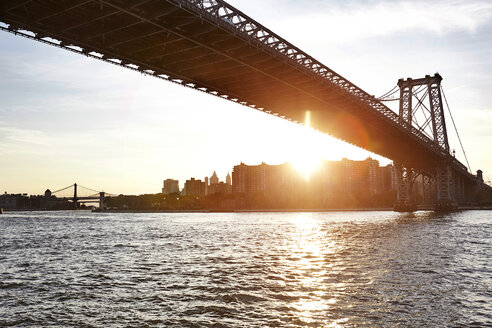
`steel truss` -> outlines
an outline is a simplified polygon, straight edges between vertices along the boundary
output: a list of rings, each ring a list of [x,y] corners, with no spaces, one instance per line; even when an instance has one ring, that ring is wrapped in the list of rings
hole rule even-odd
[[[432,130],[430,134],[434,143],[447,154],[449,154],[449,146],[445,121],[443,104],[441,94],[441,85],[442,77],[437,73],[433,76],[427,75],[423,78],[417,79],[401,79],[397,82],[400,89],[400,101],[399,114],[400,120],[412,125],[423,132],[430,126]],[[416,118],[417,110],[420,110],[425,118],[424,122],[419,122]],[[429,107],[423,102],[428,95]],[[425,91],[421,97],[418,91]],[[413,101],[414,97],[417,102],[413,107]]]
[[[235,37],[240,37],[250,45],[277,58],[290,65],[295,69],[303,72],[326,83],[329,88],[344,97],[349,96],[352,102],[365,107],[374,114],[379,114],[382,121],[393,126],[439,156],[441,156],[439,149],[431,142],[427,136],[416,128],[404,121],[400,120],[398,115],[377,99],[312,57],[242,12],[222,0],[168,0],[164,2],[173,4],[178,8],[186,10],[194,14],[197,20],[213,21],[219,29],[228,31]],[[286,115],[279,113],[265,105],[226,90],[217,89],[200,81],[190,80],[187,76],[151,67],[146,63],[127,58],[116,52],[99,52],[88,43],[71,44],[64,41],[64,35],[49,35],[49,39],[41,33],[23,32],[27,27],[7,23],[8,27],[0,27],[0,29],[72,51],[76,52],[131,69],[205,92],[246,106],[302,124]],[[185,38],[182,30],[187,26],[180,26],[173,28],[162,23],[162,19],[158,13],[149,19],[141,14],[138,8],[152,2],[148,0],[136,2],[130,5],[120,5],[117,1],[103,0],[91,0],[73,4],[51,15],[61,15],[91,3],[96,3],[111,9],[94,18],[94,22],[99,22],[106,18],[125,13],[135,18],[133,25],[147,23],[170,34]],[[152,32],[146,35],[134,39],[147,37],[161,32]],[[79,23],[66,29],[71,30],[83,23]],[[22,4],[7,8],[9,12]],[[100,35],[92,35],[87,38],[93,40]],[[119,42],[128,42],[132,40],[123,40]],[[38,21],[46,20],[46,16]],[[114,42],[111,47],[119,44]],[[191,19],[189,24],[194,23]]]
[[[443,107],[441,93],[441,85],[442,77],[437,73],[433,76],[427,75],[423,78],[417,79],[399,79],[398,84],[400,91],[399,118],[403,121],[415,125],[422,131],[429,127],[432,129],[431,133],[434,144],[440,148],[446,156],[445,160],[441,161],[439,165],[424,172],[415,172],[422,175],[422,189],[424,202],[433,200],[436,205],[443,204],[447,206],[453,206],[459,200],[464,200],[464,185],[461,178],[452,167],[452,158],[449,153],[449,146]],[[398,184],[398,194],[406,195],[408,188],[411,188],[411,183],[408,187],[404,182],[410,168],[402,168],[397,171],[398,179],[403,182]],[[423,110],[424,122],[419,122],[414,118],[418,109]],[[398,202],[408,201],[413,202],[412,196],[410,193],[408,200],[398,197]],[[426,107],[423,100],[428,94],[429,107]],[[425,93],[421,96],[414,90],[417,88]],[[436,197],[432,196],[433,183],[435,183],[435,189]],[[417,105],[413,106],[412,99],[417,99]]]
[[[413,191],[414,171],[410,168],[408,168],[399,163],[395,163],[394,166],[396,171],[397,183],[397,202],[405,204],[409,204],[413,202]]]

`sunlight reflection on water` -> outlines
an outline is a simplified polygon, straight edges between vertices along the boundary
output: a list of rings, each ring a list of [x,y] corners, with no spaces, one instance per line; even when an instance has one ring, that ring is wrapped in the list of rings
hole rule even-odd
[[[492,271],[489,264],[492,254],[492,233],[491,212],[470,212],[446,215],[429,212],[402,214],[388,212],[276,213],[241,213],[101,214],[82,212],[6,213],[0,217],[0,325],[71,326],[256,327],[260,326],[277,327],[432,326],[492,325]]]

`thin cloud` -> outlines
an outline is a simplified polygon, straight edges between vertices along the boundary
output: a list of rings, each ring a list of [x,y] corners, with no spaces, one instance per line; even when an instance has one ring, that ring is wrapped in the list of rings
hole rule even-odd
[[[315,14],[296,13],[296,17],[281,18],[277,25],[282,31],[289,31],[289,35],[294,39],[301,40],[308,38],[312,35],[322,41],[341,42],[352,42],[358,39],[389,36],[400,33],[411,32],[423,32],[441,36],[453,32],[464,31],[472,34],[480,27],[490,23],[492,16],[492,3],[481,1],[469,1],[465,2],[451,1],[424,2],[419,1],[401,1],[397,2],[382,2],[338,4],[322,5]],[[306,31],[324,31],[321,35],[317,33],[310,34]],[[292,22],[296,23],[296,29],[292,28]]]
[[[24,129],[12,127],[8,127],[4,126],[5,127],[0,127],[0,136],[2,140],[8,140],[8,141],[24,143],[38,145],[48,145],[49,141],[45,136],[44,132],[37,130]]]

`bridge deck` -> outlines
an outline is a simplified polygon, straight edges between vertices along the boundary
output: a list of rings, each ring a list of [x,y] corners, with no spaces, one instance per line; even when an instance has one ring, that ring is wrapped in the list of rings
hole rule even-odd
[[[21,29],[34,32],[37,39],[48,37],[61,41],[60,46],[87,54],[93,52],[101,54],[101,58],[206,92],[294,121],[303,122],[306,109],[311,112],[311,126],[321,131],[368,150],[412,167],[431,167],[448,156],[424,135],[404,122],[400,122],[397,114],[356,86],[238,10],[219,0],[146,0],[142,1],[118,0],[7,0],[0,3],[0,21],[7,23],[12,31]],[[467,171],[458,161],[454,161],[456,167],[465,172]]]

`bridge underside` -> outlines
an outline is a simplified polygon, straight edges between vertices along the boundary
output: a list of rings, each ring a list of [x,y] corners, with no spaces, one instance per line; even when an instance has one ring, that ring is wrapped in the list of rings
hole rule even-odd
[[[432,167],[444,155],[424,138],[398,120],[398,116],[372,97],[348,81],[236,10],[228,15],[220,12],[226,4],[212,1],[210,6],[199,10],[197,3],[202,1],[177,1],[149,0],[145,1],[113,0],[12,0],[0,2],[0,21],[7,23],[11,31],[26,30],[35,33],[34,38],[40,39],[48,37],[60,41],[59,47],[68,47],[75,51],[98,56],[104,59],[228,99],[296,122],[304,122],[306,110],[310,111],[312,127],[370,151],[412,167]]]

